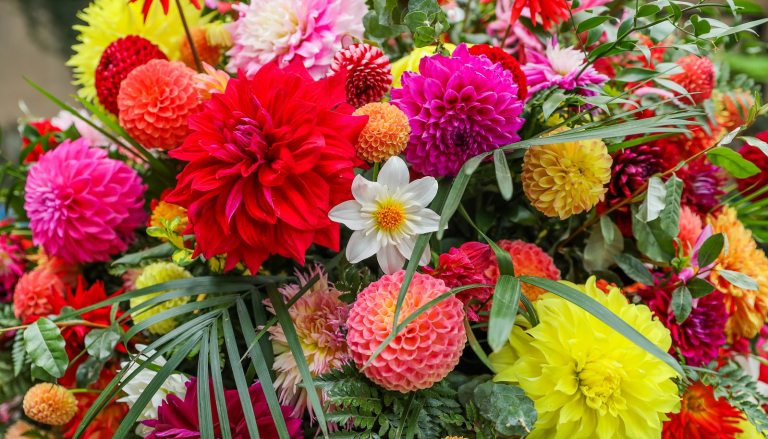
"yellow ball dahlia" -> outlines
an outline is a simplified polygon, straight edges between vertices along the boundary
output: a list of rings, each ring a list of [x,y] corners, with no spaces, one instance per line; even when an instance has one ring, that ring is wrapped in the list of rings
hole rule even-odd
[[[160,7],[151,8],[145,20],[142,11],[142,4],[138,2],[130,3],[126,0],[96,0],[78,14],[78,18],[85,23],[73,26],[78,33],[78,43],[73,46],[74,54],[66,64],[74,69],[74,84],[79,87],[78,95],[91,101],[96,97],[95,82],[95,72],[103,52],[113,41],[128,35],[137,35],[145,38],[155,44],[172,60],[181,59],[180,46],[186,37],[177,7],[170,8],[167,17]],[[181,2],[185,17],[190,27],[200,26],[210,21],[211,16],[205,15],[190,2]]]
[[[710,274],[710,280],[723,293],[727,310],[729,317],[725,327],[729,342],[740,337],[751,338],[758,334],[768,315],[768,259],[763,251],[759,249],[751,233],[738,219],[735,209],[727,207],[718,214],[707,218],[707,222],[713,227],[713,233],[723,233],[727,239],[728,246],[719,257],[716,265]],[[758,283],[758,290],[747,290],[732,284],[721,275],[722,270],[736,271],[748,275]]]
[[[621,335],[581,308],[549,292],[533,303],[542,323],[530,329],[514,328],[505,347],[489,357],[497,373],[493,380],[517,383],[534,402],[539,417],[528,439],[564,439],[659,438],[666,413],[677,412],[680,404],[677,385],[671,380],[677,375],[671,367]],[[591,277],[584,286],[560,281],[585,293],[605,306],[665,352],[671,347],[670,333],[646,306],[630,304],[618,288],[611,288],[607,294],[597,287],[595,277]]]
[[[60,426],[66,424],[74,417],[77,412],[78,406],[77,401],[73,394],[67,389],[60,385],[48,383],[40,383],[29,389],[25,395],[23,401],[23,407],[25,415],[31,419],[37,422],[49,425]]]
[[[606,184],[610,181],[612,160],[604,143],[600,139],[589,140],[532,147],[525,153],[522,174],[523,190],[533,206],[547,216],[563,219],[589,210],[602,200],[607,190]]]
[[[139,289],[178,279],[191,278],[192,276],[187,270],[175,264],[167,262],[156,262],[145,267],[141,275],[136,279],[135,284],[136,289]],[[188,302],[190,298],[186,296],[165,301],[149,308],[142,309],[136,314],[132,315],[132,321],[136,324],[162,312],[175,308]],[[151,325],[147,329],[150,333],[159,334],[165,334],[175,328],[177,324],[175,318],[169,318]],[[165,293],[165,291],[149,294],[130,299],[130,306],[134,307],[151,299]]]
[[[392,104],[375,102],[367,104],[356,110],[352,115],[359,116],[368,116],[369,120],[360,135],[355,147],[358,157],[369,162],[379,162],[384,161],[402,152],[407,145],[411,131],[408,118],[402,110]]]

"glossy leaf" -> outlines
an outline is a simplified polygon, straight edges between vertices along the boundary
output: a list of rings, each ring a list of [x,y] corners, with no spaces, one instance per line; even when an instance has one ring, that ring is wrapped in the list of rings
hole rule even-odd
[[[761,171],[755,164],[745,159],[737,152],[725,147],[716,147],[707,153],[707,156],[712,163],[724,169],[736,178],[743,179],[757,174]]]
[[[693,299],[690,290],[685,286],[680,286],[673,291],[671,299],[671,308],[675,316],[676,323],[681,324],[687,319],[691,312],[692,308],[692,301]]]
[[[65,341],[55,323],[47,318],[41,318],[28,327],[24,332],[24,340],[27,353],[33,364],[37,366],[55,378],[61,378],[65,373],[69,363],[69,358],[65,349]]]
[[[697,260],[699,267],[705,267],[714,262],[718,258],[722,251],[725,243],[725,238],[722,233],[718,233],[707,238],[698,250]]]
[[[618,266],[631,278],[636,281],[648,286],[654,285],[654,280],[653,276],[647,267],[638,259],[628,254],[620,254],[615,256],[615,260]]]

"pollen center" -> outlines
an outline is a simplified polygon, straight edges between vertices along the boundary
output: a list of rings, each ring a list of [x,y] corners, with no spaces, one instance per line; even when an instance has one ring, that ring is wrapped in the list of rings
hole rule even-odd
[[[376,223],[379,229],[389,232],[396,231],[404,224],[406,216],[404,208],[400,203],[392,202],[381,203],[373,215]]]

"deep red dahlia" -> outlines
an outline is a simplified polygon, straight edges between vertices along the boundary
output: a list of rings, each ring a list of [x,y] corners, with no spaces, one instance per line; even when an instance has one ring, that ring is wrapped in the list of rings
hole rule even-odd
[[[520,16],[524,8],[528,8],[530,12],[530,18],[534,25],[540,22],[544,29],[547,30],[565,20],[569,15],[569,7],[565,0],[513,0],[510,19],[510,23],[515,23]],[[536,20],[538,15],[541,20]]]
[[[720,203],[720,197],[726,193],[723,189],[725,183],[725,179],[721,174],[722,172],[720,168],[710,163],[707,159],[702,158],[691,162],[677,172],[677,177],[683,181],[683,191],[681,200],[682,204],[689,206],[700,214],[705,215],[712,212]]]
[[[365,43],[359,43],[350,46],[336,53],[330,69],[335,73],[343,70],[347,70],[346,86],[346,95],[348,103],[358,108],[373,102],[379,102],[389,90],[392,81],[391,68],[389,60],[380,49]]]
[[[205,103],[202,111],[189,119],[191,132],[182,146],[170,153],[172,157],[189,162],[179,176],[177,188],[168,196],[167,201],[188,208],[189,230],[196,238],[196,253],[208,257],[227,254],[226,268],[230,269],[242,261],[254,274],[269,255],[276,254],[291,258],[303,264],[306,250],[312,243],[339,250],[339,225],[327,219],[330,208],[350,198],[354,166],[363,163],[357,160],[354,145],[368,118],[350,115],[355,108],[345,104],[344,75],[335,75],[315,82],[301,62],[294,62],[283,70],[272,64],[263,67],[250,79],[240,78],[230,80],[224,93],[218,93]]]
[[[740,411],[733,407],[723,398],[716,398],[712,387],[699,382],[695,382],[687,388],[682,398],[680,412],[668,414],[669,420],[663,424],[662,439],[734,439],[742,430],[737,426],[743,417]]]
[[[155,0],[143,0],[142,11],[145,20],[154,1]],[[163,9],[164,14],[167,15],[169,11],[170,3],[171,0],[159,0],[160,3]],[[199,0],[187,0],[197,8],[200,9],[201,7]],[[133,3],[140,0],[129,0],[129,3]]]
[[[612,155],[613,161],[611,168],[611,177],[605,199],[598,207],[599,211],[603,211],[626,199],[646,184],[651,176],[665,169],[663,165],[659,148],[645,144],[621,150]],[[631,235],[631,211],[628,204],[613,211],[612,216],[624,235]]]
[[[133,34],[113,41],[104,51],[95,72],[95,86],[99,102],[106,109],[116,115],[119,111],[117,101],[121,83],[133,69],[155,59],[167,59],[166,55],[154,44],[145,38]]]
[[[680,59],[676,62],[684,71],[669,78],[676,82],[687,90],[691,97],[684,99],[689,103],[696,104],[700,104],[711,97],[715,82],[715,74],[714,67],[711,61],[705,57],[701,57],[691,54]]]
[[[31,128],[29,135],[25,135],[25,132],[22,132],[22,152],[28,148],[32,148],[23,160],[25,164],[33,163],[37,162],[42,155],[47,151],[57,147],[59,142],[53,134],[61,132],[61,129],[55,126],[48,120],[40,120],[27,123],[27,126]]]
[[[742,156],[756,165],[761,169],[761,172],[753,176],[743,179],[738,179],[737,183],[739,190],[743,194],[747,195],[759,190],[768,185],[768,157],[763,151],[756,147],[746,143],[739,151]],[[768,143],[768,131],[764,131],[754,136],[761,140]],[[768,192],[764,192],[754,198],[759,200],[768,197]]]
[[[520,66],[520,64],[517,59],[499,47],[495,47],[485,44],[478,44],[469,48],[470,54],[477,56],[484,55],[491,61],[495,63],[499,63],[502,67],[511,73],[518,87],[518,98],[523,101],[527,96],[527,82],[526,77]]]

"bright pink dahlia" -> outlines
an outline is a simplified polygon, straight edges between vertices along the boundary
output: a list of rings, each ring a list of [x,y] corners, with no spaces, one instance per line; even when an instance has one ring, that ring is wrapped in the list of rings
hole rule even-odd
[[[428,388],[445,377],[458,363],[466,341],[466,336],[463,324],[464,315],[462,302],[455,297],[449,297],[420,315],[395,337],[392,341],[363,372],[369,378],[386,389],[407,392]],[[347,341],[355,363],[361,367],[384,339],[391,334],[393,323],[395,306],[405,272],[401,270],[391,275],[386,275],[371,284],[359,294],[349,314]],[[443,281],[424,274],[415,273],[402,306],[400,320],[405,319],[421,306],[449,290]]]
[[[66,262],[75,263],[106,261],[113,255],[126,250],[134,235],[134,229],[143,225],[146,215],[143,209],[143,195],[146,188],[135,171],[122,162],[109,158],[105,150],[89,147],[84,141],[66,141],[54,150],[47,153],[30,169],[26,184],[25,209],[28,215],[35,243],[42,246],[48,255],[57,256]]]
[[[142,422],[153,429],[146,439],[168,439],[201,438],[199,420],[197,386],[195,377],[186,383],[187,389],[184,400],[173,394],[169,394],[158,409],[158,418]],[[279,436],[260,383],[250,385],[249,392],[251,401],[256,419],[259,437],[266,439],[277,439]],[[250,439],[242,405],[237,390],[231,390],[225,389],[224,394],[230,430],[233,439]],[[287,425],[289,434],[291,439],[298,439],[303,437],[301,429],[301,419],[290,416],[291,409],[285,405],[280,407]],[[221,425],[216,409],[213,410],[214,438],[222,438]],[[211,406],[216,408],[213,393],[211,389]]]
[[[23,274],[25,267],[25,252],[21,244],[21,240],[16,236],[7,233],[0,235],[0,304],[11,300],[16,283]]]
[[[227,254],[227,270],[242,262],[254,273],[270,254],[277,254],[294,259],[303,265],[306,250],[314,243],[336,250],[339,245],[339,225],[328,218],[330,208],[350,198],[355,165],[361,163],[356,157],[354,145],[368,118],[350,115],[355,108],[345,103],[344,74],[314,81],[301,63],[296,62],[281,70],[275,63],[265,66],[249,80],[243,76],[230,80],[224,93],[216,93],[205,103],[202,111],[190,118],[191,133],[181,147],[171,152],[172,157],[189,162],[179,175],[177,188],[165,200],[188,209],[189,231],[194,233],[197,245],[196,252],[208,257]]]
[[[532,51],[528,53],[528,63],[522,67],[527,77],[529,95],[553,86],[566,90],[578,89],[583,93],[588,95],[595,94],[584,87],[601,84],[610,78],[600,73],[591,66],[584,68],[586,61],[583,52],[575,48],[561,48],[554,38],[543,54]]]
[[[347,102],[358,108],[373,102],[379,102],[389,90],[392,80],[390,61],[379,48],[363,43],[358,43],[350,46],[336,53],[331,68],[332,72],[347,71],[346,88]]]
[[[324,77],[328,73],[335,53],[342,48],[342,38],[362,39],[364,30],[362,18],[367,12],[365,0],[261,0],[257,2],[236,4],[231,7],[240,14],[230,29],[235,46],[228,52],[230,59],[227,68],[233,73],[243,69],[248,77],[252,76],[263,66],[275,60],[284,67],[294,60],[301,61],[313,77],[318,78]]]
[[[405,155],[414,170],[426,175],[436,176],[456,175],[465,161],[474,156],[517,141],[519,137],[517,133],[524,121],[520,116],[523,106],[518,97],[518,88],[513,75],[500,64],[494,63],[487,58],[470,55],[466,45],[458,45],[450,58],[439,54],[420,59],[419,73],[405,72],[402,81],[403,88],[391,90],[392,103],[398,106],[409,118],[412,131]]]
[[[671,310],[671,297],[677,279],[662,279],[657,277],[657,284],[652,287],[646,287],[637,292],[644,298],[647,305],[670,331],[673,342],[670,352],[674,354],[679,350],[689,366],[699,366],[707,364],[716,358],[720,347],[726,343],[725,326],[728,317],[722,294],[718,290],[703,297],[694,300],[692,312],[682,324],[677,323],[676,318]]]

